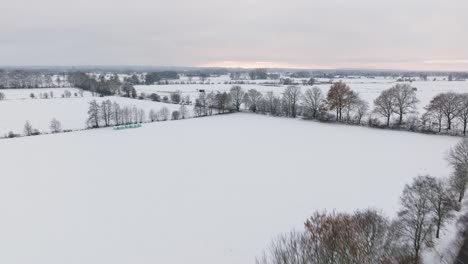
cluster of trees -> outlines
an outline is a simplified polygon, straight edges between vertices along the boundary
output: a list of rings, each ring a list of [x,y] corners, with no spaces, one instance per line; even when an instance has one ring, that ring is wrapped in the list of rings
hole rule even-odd
[[[94,128],[98,128],[102,126],[121,125],[125,125],[132,124],[141,123],[145,122],[145,111],[135,106],[130,107],[128,106],[120,106],[117,102],[113,102],[109,100],[102,101],[100,104],[95,100],[89,102],[88,115],[87,123],[89,127]]]
[[[257,264],[276,264],[353,263],[373,264],[378,263],[401,263],[416,264],[421,263],[421,252],[433,244],[434,239],[439,239],[441,235],[440,231],[456,210],[460,210],[461,203],[468,183],[468,140],[464,139],[449,152],[447,159],[454,168],[454,172],[450,178],[437,178],[430,176],[419,176],[413,179],[412,183],[406,185],[400,198],[401,206],[396,219],[390,219],[375,209],[369,209],[352,213],[316,213],[305,222],[303,231],[295,231],[274,239],[270,248],[262,257],[257,260]],[[451,256],[444,256],[443,261],[450,261]]]
[[[233,86],[230,93],[227,94],[230,108],[224,108],[239,111],[241,104],[253,112],[262,113],[269,113],[273,115],[294,117],[301,115],[307,118],[323,121],[334,121],[358,124],[362,124],[363,118],[368,116],[368,126],[385,127],[394,127],[423,132],[440,132],[444,129],[452,132],[462,131],[466,136],[468,124],[468,93],[463,94],[451,92],[441,93],[435,96],[425,108],[425,113],[420,117],[417,112],[417,106],[420,101],[417,97],[417,89],[406,83],[399,83],[389,89],[383,90],[373,102],[373,109],[371,110],[368,103],[360,97],[360,95],[343,82],[337,82],[332,84],[326,95],[317,87],[308,88],[303,94],[300,87],[293,85],[287,86],[282,95],[276,95],[272,92],[262,93],[254,89],[244,91],[238,86]],[[236,96],[232,94],[232,89],[238,89]],[[458,125],[459,130],[454,129],[454,124]],[[237,96],[242,93],[242,100]],[[334,116],[329,112],[334,111]]]
[[[267,70],[265,69],[260,69],[260,68],[249,72],[249,76],[251,80],[258,80],[256,79],[264,80],[268,78]]]
[[[231,94],[226,92],[217,92],[211,91],[208,93],[200,92],[198,97],[195,100],[193,111],[196,117],[212,115],[215,109],[219,113],[225,113],[226,111],[230,111],[234,108],[231,104]],[[235,87],[230,90],[236,89]]]
[[[94,96],[98,94],[99,95],[105,96],[119,94],[122,87],[123,91],[123,85],[117,75],[117,74],[112,75],[108,80],[104,75],[100,75],[98,78],[94,78],[85,73],[81,72],[73,72],[68,74],[68,80],[70,84],[74,87],[80,88],[87,91],[90,91]],[[133,88],[132,84],[127,84],[127,86],[131,86]]]
[[[445,125],[445,129],[448,131],[452,130],[454,122],[457,122],[462,125],[463,134],[466,135],[466,133],[468,122],[468,93],[461,94],[452,92],[448,92],[446,93],[441,93],[435,96],[425,108],[426,112],[424,114],[422,118],[422,123],[430,129],[434,128],[435,126],[439,133],[443,128],[444,123]]]
[[[380,95],[374,101],[375,109],[374,107],[374,112],[386,118],[386,122],[387,126],[390,126],[390,121],[393,114],[396,114],[398,117],[398,124],[400,127],[403,123],[403,119],[406,115],[416,113],[416,106],[419,101],[416,96],[416,89],[412,87],[408,84],[398,84],[393,87],[389,89],[382,91]]]
[[[202,94],[196,101],[200,107],[206,106],[219,109],[240,111],[242,105],[253,112],[260,113],[268,113],[279,116],[282,115],[292,117],[300,115],[310,118],[324,120],[329,120],[333,118],[327,112],[331,110],[336,111],[336,120],[350,122],[355,121],[360,123],[362,118],[368,110],[368,104],[363,100],[345,84],[340,82],[332,85],[326,97],[319,88],[315,87],[308,89],[303,94],[299,86],[287,86],[282,95],[277,95],[271,91],[263,94],[255,89],[250,89],[246,92],[239,86],[233,86],[229,92],[215,94],[212,92],[207,95]],[[219,95],[216,101],[215,95]]]
[[[149,85],[157,83],[164,79],[179,79],[179,76],[177,72],[173,71],[165,71],[161,72],[151,72],[146,74],[145,79],[145,84]]]
[[[65,75],[57,75],[52,73],[44,72],[32,71],[16,70],[12,71],[0,70],[0,89],[32,88],[53,87],[64,87],[68,85],[65,79]]]

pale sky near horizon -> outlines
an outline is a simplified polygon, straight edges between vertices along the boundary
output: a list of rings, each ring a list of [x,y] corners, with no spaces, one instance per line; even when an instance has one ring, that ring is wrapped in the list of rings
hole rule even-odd
[[[337,68],[399,69],[404,70],[447,70],[468,71],[468,0],[247,0],[174,0],[170,1],[154,0],[74,0],[16,0],[3,2],[0,7],[0,65],[129,65],[184,66],[259,67],[312,68],[328,69]]]

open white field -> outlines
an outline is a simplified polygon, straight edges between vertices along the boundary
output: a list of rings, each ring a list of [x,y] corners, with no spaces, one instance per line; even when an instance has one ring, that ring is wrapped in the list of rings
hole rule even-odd
[[[420,100],[418,107],[420,113],[424,113],[424,108],[437,93],[453,91],[460,93],[468,93],[468,81],[425,81],[416,81],[410,84],[418,89],[417,96]],[[190,95],[192,100],[197,97],[197,90],[202,89],[209,91],[227,91],[234,85],[228,84],[216,84],[212,85],[192,84],[177,84],[175,85],[162,85],[134,86],[139,93],[143,92],[147,94],[155,92],[161,95],[165,95],[175,91],[180,91],[186,95]],[[396,84],[395,79],[378,78],[374,79],[366,78],[358,79],[343,79],[353,90],[358,92],[372,107],[374,99],[378,97],[382,90],[389,88]],[[258,84],[241,85],[245,90],[254,89],[265,93],[269,91],[273,91],[277,94],[281,94],[286,86],[269,86]],[[317,86],[326,94],[331,84],[318,84]],[[310,88],[310,86],[302,86],[302,92]]]
[[[99,102],[109,99],[118,103],[122,106],[135,106],[146,111],[146,117],[151,109],[157,111],[166,106],[171,111],[179,109],[179,105],[148,101],[146,100],[139,100],[113,96],[109,97],[88,97],[45,99],[23,100],[10,100],[0,101],[0,137],[11,131],[22,135],[25,122],[28,120],[32,126],[42,132],[49,132],[51,119],[55,118],[61,122],[63,129],[82,129],[86,127],[87,113],[90,101],[95,100]],[[191,113],[191,107],[189,109]]]
[[[46,93],[50,96],[51,91],[54,98],[61,98],[65,91],[68,91],[72,93],[72,97],[76,97],[75,93],[80,97],[81,97],[80,93],[81,89],[75,88],[35,88],[31,89],[0,89],[0,93],[5,94],[5,100],[31,99],[31,93],[33,93],[36,98],[39,98],[41,93]],[[88,97],[92,96],[91,92],[87,91],[83,91],[83,97]]]
[[[319,123],[295,119],[275,118],[250,114],[233,114],[229,115],[147,124],[139,129],[117,131],[102,129],[72,133],[21,138],[0,141],[0,156],[2,170],[0,180],[0,249],[0,263],[34,264],[52,264],[75,263],[100,264],[104,263],[229,264],[252,263],[276,234],[300,227],[302,222],[316,210],[351,210],[370,207],[381,208],[388,216],[394,216],[404,184],[419,174],[446,176],[451,172],[444,159],[445,152],[457,142],[458,138]]]

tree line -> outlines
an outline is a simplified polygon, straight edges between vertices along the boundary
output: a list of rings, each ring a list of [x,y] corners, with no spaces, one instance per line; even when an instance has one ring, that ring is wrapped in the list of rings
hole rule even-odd
[[[262,93],[255,89],[243,90],[241,86],[233,86],[229,92],[203,94],[196,100],[196,104],[202,109],[219,104],[219,109],[234,111],[240,111],[241,106],[255,113],[268,114],[279,116],[295,117],[300,115],[305,118],[318,120],[324,122],[340,122],[374,127],[402,129],[427,133],[439,133],[444,132],[454,134],[460,131],[466,136],[468,123],[468,92],[463,94],[451,92],[440,93],[433,97],[429,104],[423,108],[425,112],[419,117],[416,106],[421,102],[417,97],[417,89],[406,83],[400,83],[382,91],[373,102],[372,110],[367,102],[344,82],[337,82],[332,84],[327,93],[323,93],[321,89],[317,87],[308,88],[303,93],[300,87],[295,85],[287,86],[281,95],[270,92]],[[214,100],[216,94],[226,96],[221,100]],[[454,129],[454,124],[459,125],[460,129]],[[207,114],[203,109],[200,114]]]
[[[151,109],[148,114],[142,109],[135,106],[122,106],[118,103],[110,100],[105,100],[100,103],[94,100],[89,103],[88,112],[88,116],[86,123],[89,128],[94,128],[114,126],[145,123],[149,120],[151,122],[184,119],[190,117],[189,110],[185,104],[181,104],[178,110],[170,111],[167,107],[163,107],[158,111]]]
[[[449,219],[453,218],[455,210],[459,212],[468,181],[468,139],[463,139],[448,152],[447,159],[453,169],[453,174],[448,178],[437,178],[430,176],[417,176],[411,183],[406,185],[400,197],[400,208],[396,217],[391,219],[382,214],[379,210],[373,209],[360,210],[353,213],[328,212],[317,212],[305,221],[303,230],[291,232],[280,236],[272,241],[270,246],[256,262],[258,264],[306,264],[339,263],[384,264],[388,263],[413,264],[421,264],[421,253],[432,246],[435,240],[441,237],[441,230]],[[439,263],[453,263],[455,256],[441,254]]]
[[[0,70],[0,89],[14,89],[33,88],[54,87],[52,88],[61,87],[67,87],[68,83],[66,80],[65,74],[55,74],[47,72],[32,71],[16,70],[9,71],[5,70]]]

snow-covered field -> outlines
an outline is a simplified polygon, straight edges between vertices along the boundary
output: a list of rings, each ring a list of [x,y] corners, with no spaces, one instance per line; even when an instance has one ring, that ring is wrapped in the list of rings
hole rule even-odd
[[[69,91],[72,95],[72,97],[76,97],[75,93],[80,97],[81,97],[80,93],[81,89],[75,88],[35,88],[33,89],[0,89],[0,93],[3,93],[5,96],[5,100],[31,99],[31,93],[34,93],[35,98],[39,98],[40,94],[47,93],[49,97],[51,92],[55,98],[61,98],[65,91]],[[91,96],[91,92],[83,91],[83,97],[87,97]]]
[[[20,138],[0,141],[0,159],[2,163],[0,182],[0,263],[24,263],[47,264],[78,263],[96,264],[107,263],[225,264],[254,263],[254,258],[261,254],[273,236],[300,227],[302,222],[316,210],[351,210],[370,207],[381,208],[388,216],[394,216],[404,184],[418,175],[446,176],[451,172],[444,159],[446,152],[459,138],[373,129],[247,114],[234,114],[218,116],[147,124],[138,129],[115,131],[109,128],[72,133]]]
[[[34,128],[42,132],[49,132],[51,119],[55,118],[61,122],[63,129],[82,129],[86,127],[87,113],[90,101],[95,100],[99,102],[109,99],[118,103],[122,106],[135,106],[146,111],[146,117],[151,109],[157,111],[166,106],[171,111],[179,109],[179,105],[132,99],[114,96],[108,97],[90,97],[43,99],[15,100],[10,100],[0,101],[0,138],[10,131],[22,135],[25,122],[28,120]]]
[[[437,93],[453,91],[460,93],[468,93],[468,81],[415,81],[410,84],[418,89],[417,96],[420,101],[418,109],[421,115],[424,112],[424,108]],[[227,91],[234,85],[230,84],[214,84],[210,85],[196,84],[177,84],[173,85],[151,85],[147,86],[143,85],[135,87],[138,93],[143,92],[147,94],[155,92],[161,95],[165,95],[175,91],[180,91],[185,95],[190,95],[193,101],[197,96],[198,90],[203,89],[206,91]],[[341,79],[350,86],[350,88],[357,92],[373,107],[373,100],[378,97],[382,90],[389,88],[396,84],[396,80],[388,78],[358,78],[354,79]],[[282,93],[286,86],[275,86],[256,84],[239,85],[245,90],[256,89],[264,93],[272,91],[279,95]],[[326,94],[331,84],[317,84],[317,86]],[[302,86],[302,92],[310,88],[310,86]],[[321,81],[328,81],[324,79]]]

